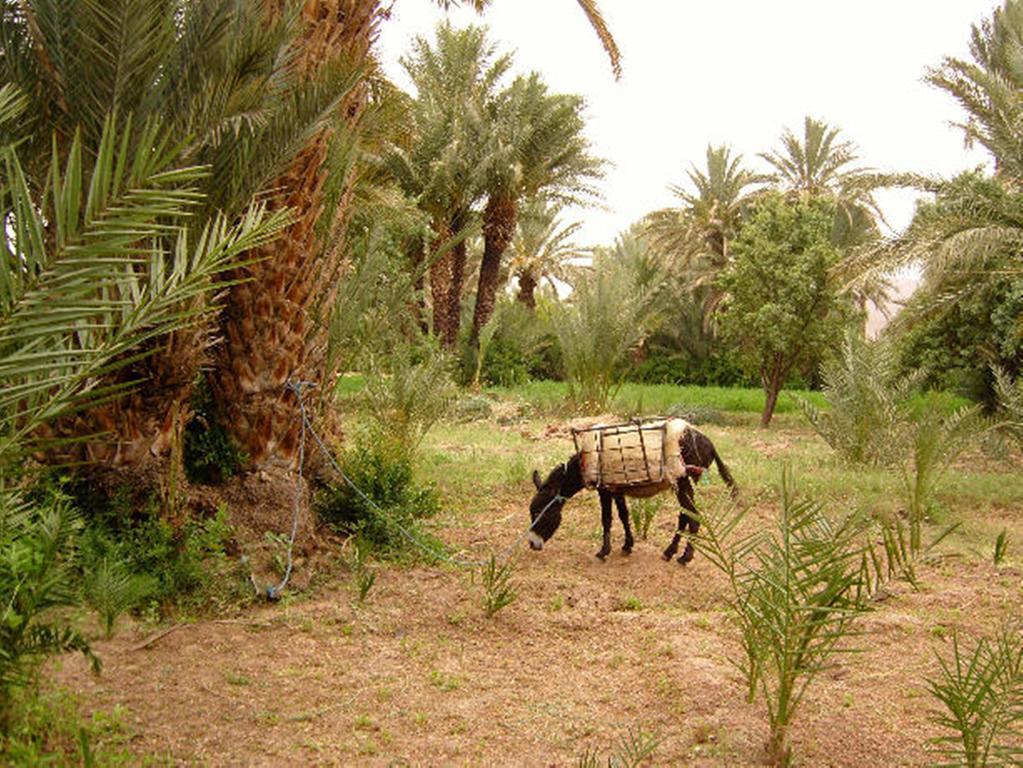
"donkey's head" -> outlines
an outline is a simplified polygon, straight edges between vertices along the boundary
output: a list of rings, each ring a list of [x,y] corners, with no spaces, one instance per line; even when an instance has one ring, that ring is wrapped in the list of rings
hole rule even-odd
[[[562,509],[566,500],[582,489],[582,479],[578,455],[568,461],[558,465],[543,482],[538,472],[533,471],[533,481],[537,491],[530,504],[531,529],[528,537],[530,546],[533,550],[541,550],[544,543],[552,537],[560,525],[562,518]]]

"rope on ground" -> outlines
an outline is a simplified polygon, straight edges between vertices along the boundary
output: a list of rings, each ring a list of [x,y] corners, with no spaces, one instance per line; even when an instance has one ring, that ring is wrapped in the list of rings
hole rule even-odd
[[[301,415],[299,451],[296,473],[293,516],[291,530],[286,553],[286,567],[282,580],[276,586],[270,585],[266,587],[266,598],[271,601],[277,600],[289,582],[293,567],[293,550],[298,528],[302,491],[303,469],[305,457],[306,426],[308,422],[305,412],[303,392],[316,386],[313,382],[302,381],[296,382],[289,381],[286,385],[286,389],[295,393]]]
[[[267,587],[267,599],[276,599],[287,583],[292,568],[291,553],[297,528],[298,508],[301,491],[302,467],[307,432],[334,470],[360,498],[391,523],[410,543],[438,561],[465,568],[481,568],[490,560],[468,560],[451,556],[437,550],[421,540],[390,515],[371,498],[362,491],[345,473],[331,451],[325,444],[310,420],[303,396],[304,391],[314,387],[315,383],[302,381],[290,382],[285,386],[296,395],[301,423],[301,436],[299,448],[299,464],[296,482],[296,494],[295,515],[288,550],[287,571],[279,587]],[[558,494],[551,499],[527,528],[493,558],[497,561],[503,561],[531,533],[550,507],[559,501],[564,502],[565,498]]]

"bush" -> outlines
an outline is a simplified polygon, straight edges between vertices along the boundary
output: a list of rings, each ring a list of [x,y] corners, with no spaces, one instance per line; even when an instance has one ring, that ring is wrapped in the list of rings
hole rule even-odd
[[[18,506],[0,497],[0,609],[0,733],[6,732],[10,715],[11,696],[15,689],[30,682],[39,663],[48,655],[76,651],[83,653],[98,670],[99,664],[84,637],[69,625],[55,610],[77,604],[71,568],[80,521],[65,498],[54,497],[46,504],[38,507]]]
[[[378,432],[387,440],[408,446],[411,452],[417,447],[425,435],[448,411],[455,397],[456,389],[451,373],[451,361],[437,350],[427,349],[420,355],[412,348],[400,348],[367,378],[363,394],[364,402]]]
[[[571,299],[559,307],[552,319],[563,357],[570,398],[577,407],[590,412],[599,412],[607,409],[628,373],[628,356],[643,340],[650,327],[655,323],[660,285],[647,283],[635,259],[624,258],[630,240],[620,239],[615,253],[602,253],[595,259],[592,271],[576,281]]]
[[[377,553],[397,554],[409,549],[412,544],[403,530],[432,549],[440,549],[417,530],[416,521],[435,515],[440,507],[438,495],[432,488],[417,486],[414,480],[412,461],[406,447],[375,432],[357,436],[353,446],[343,453],[341,459],[342,468],[350,483],[342,478],[319,495],[317,506],[320,517],[339,531],[363,537]]]
[[[247,456],[234,442],[221,423],[216,403],[204,378],[200,378],[192,396],[190,404],[193,414],[184,431],[183,454],[185,472],[189,481],[195,483],[213,484],[220,483],[237,473],[246,464]]]
[[[476,394],[463,397],[457,400],[452,410],[452,414],[455,419],[461,422],[468,422],[488,419],[492,414],[493,409],[490,399],[483,395],[474,395]]]
[[[824,412],[802,398],[796,398],[806,418],[821,437],[838,453],[848,461],[873,465],[885,465],[901,454],[902,444],[899,434],[910,415],[910,405],[913,389],[920,376],[899,376],[895,349],[883,341],[870,342],[862,338],[857,329],[850,329],[846,335],[838,356],[826,364],[823,370],[823,392],[830,408]]]
[[[233,604],[248,594],[239,563],[228,554],[234,547],[233,530],[227,520],[226,509],[220,508],[212,518],[191,520],[177,531],[161,516],[156,498],[139,501],[128,487],[122,486],[110,498],[92,495],[81,497],[87,523],[81,537],[80,574],[87,589],[96,590],[95,575],[115,562],[116,577],[134,582],[136,596],[145,587],[146,596],[122,607],[122,611],[139,609],[145,605],[165,606],[186,598],[195,606]],[[107,600],[95,594],[91,600],[99,610]]]

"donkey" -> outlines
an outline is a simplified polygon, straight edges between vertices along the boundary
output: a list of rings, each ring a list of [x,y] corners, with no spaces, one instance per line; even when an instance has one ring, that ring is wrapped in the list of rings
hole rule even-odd
[[[625,540],[622,550],[625,555],[631,553],[634,543],[625,496],[645,498],[673,487],[681,507],[676,530],[671,541],[662,554],[664,560],[669,561],[676,555],[682,535],[687,528],[694,536],[699,530],[699,517],[691,517],[687,512],[698,515],[694,500],[694,490],[690,478],[697,483],[702,473],[714,462],[722,479],[730,487],[733,498],[737,496],[738,489],[730,472],[709,438],[690,425],[685,428],[679,442],[682,458],[686,466],[686,475],[673,484],[669,481],[624,489],[597,488],[601,507],[603,534],[603,544],[595,556],[603,561],[611,551],[610,537],[612,521],[612,501],[616,508],[625,533]],[[530,504],[531,527],[528,538],[532,550],[542,550],[544,543],[552,537],[560,525],[565,501],[584,489],[584,485],[580,453],[576,453],[566,462],[555,467],[543,482],[537,470],[533,472],[533,481],[537,490]],[[692,560],[694,550],[691,541],[687,539],[683,553],[677,560],[683,566]]]

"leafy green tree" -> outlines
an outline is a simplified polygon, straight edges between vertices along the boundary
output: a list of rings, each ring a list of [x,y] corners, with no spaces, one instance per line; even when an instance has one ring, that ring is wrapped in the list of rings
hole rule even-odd
[[[963,295],[958,287],[962,281],[975,279],[967,276],[954,280],[943,278],[933,285],[927,271],[918,297],[914,296],[897,319],[892,330],[898,341],[900,367],[903,372],[920,371],[925,385],[933,389],[958,392],[990,407],[996,407],[994,366],[1017,377],[1023,370],[1023,275],[991,275]],[[959,298],[955,301],[940,301],[941,294],[948,291]]]
[[[835,204],[826,198],[788,199],[778,193],[764,196],[734,242],[732,262],[720,277],[719,286],[726,293],[720,322],[723,336],[737,344],[747,369],[759,377],[766,397],[761,423],[764,428],[769,425],[782,387],[791,372],[801,365],[818,359],[823,351],[834,346],[852,315],[849,305],[829,282],[829,270],[841,259],[841,252],[832,241],[831,232],[835,214]]]

